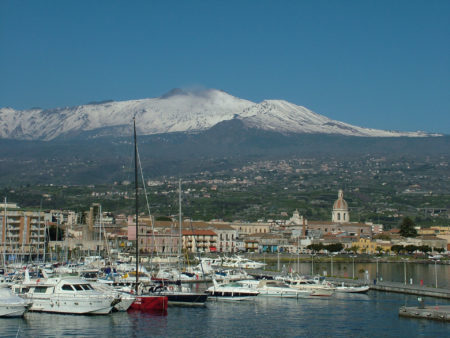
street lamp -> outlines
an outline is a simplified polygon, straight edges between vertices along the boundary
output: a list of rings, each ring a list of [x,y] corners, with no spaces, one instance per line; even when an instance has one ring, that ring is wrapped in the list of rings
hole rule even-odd
[[[277,246],[277,270],[280,271],[280,253],[279,246]]]
[[[311,276],[314,276],[314,258],[315,254],[311,254],[312,261],[311,272]]]
[[[376,263],[376,279],[378,282],[379,276],[379,263],[380,257],[375,257]]]
[[[437,273],[437,260],[434,261],[435,265],[435,287],[438,288],[438,284]]]
[[[404,262],[404,282],[405,286],[407,284],[406,281],[406,261],[409,259],[407,258],[401,258]]]
[[[333,256],[331,253],[331,278],[333,275]]]
[[[349,256],[352,257],[352,261],[353,273],[353,277],[351,278],[355,279],[355,257],[358,257],[354,255],[351,255],[353,256]]]

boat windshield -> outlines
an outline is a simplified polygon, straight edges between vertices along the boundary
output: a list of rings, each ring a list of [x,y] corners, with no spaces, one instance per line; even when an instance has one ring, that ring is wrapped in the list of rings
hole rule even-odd
[[[224,285],[227,287],[243,287],[243,285],[239,283],[233,282],[235,283],[231,283]]]
[[[65,291],[74,291],[73,287],[69,284],[64,284],[61,289]]]
[[[73,287],[74,287],[76,291],[84,291],[83,287],[82,286],[78,284],[74,284]]]

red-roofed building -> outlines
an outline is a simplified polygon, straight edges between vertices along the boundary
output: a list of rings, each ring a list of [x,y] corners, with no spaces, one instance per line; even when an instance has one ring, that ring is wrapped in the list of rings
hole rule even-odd
[[[215,231],[209,230],[202,230],[195,229],[191,230],[183,230],[182,233],[183,248],[188,252],[217,252],[217,235]]]

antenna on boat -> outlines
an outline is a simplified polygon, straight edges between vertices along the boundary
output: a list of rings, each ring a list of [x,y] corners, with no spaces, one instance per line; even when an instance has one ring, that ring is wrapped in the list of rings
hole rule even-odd
[[[136,278],[135,293],[137,296],[138,292],[139,270],[139,251],[138,228],[138,182],[137,159],[137,145],[136,128],[135,115],[133,118],[134,141],[134,147],[135,181],[135,216],[136,238]]]

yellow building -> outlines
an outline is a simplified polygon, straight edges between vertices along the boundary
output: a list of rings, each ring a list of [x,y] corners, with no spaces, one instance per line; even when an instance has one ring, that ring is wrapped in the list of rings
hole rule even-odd
[[[389,241],[377,240],[372,240],[365,238],[360,238],[358,242],[354,242],[352,246],[357,248],[357,252],[361,254],[361,253],[374,254],[380,252],[389,252],[391,249],[392,245]]]

